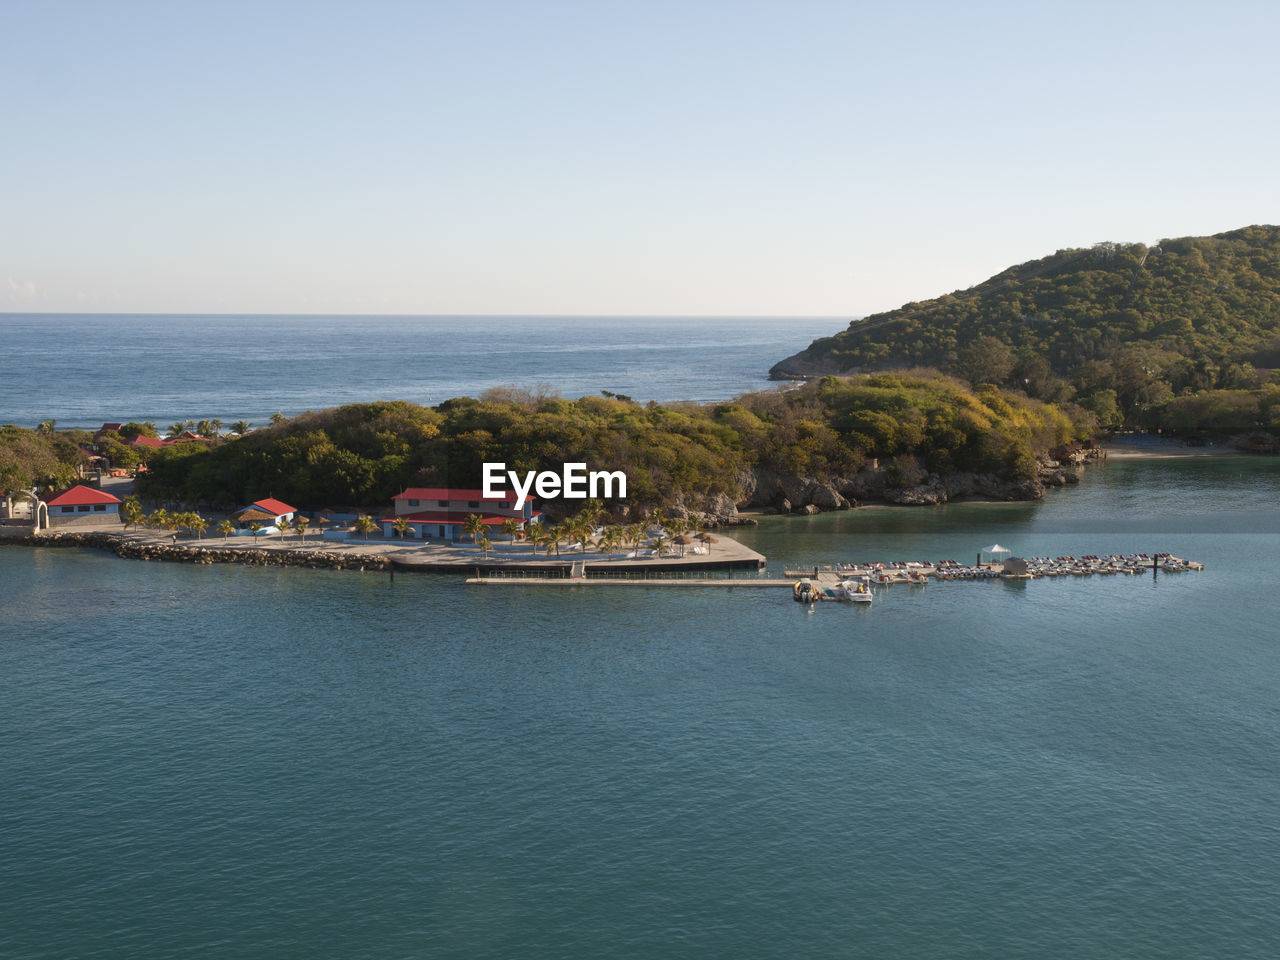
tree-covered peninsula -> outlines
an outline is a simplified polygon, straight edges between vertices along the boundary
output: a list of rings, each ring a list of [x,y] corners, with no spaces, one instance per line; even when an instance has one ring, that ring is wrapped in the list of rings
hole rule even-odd
[[[973,384],[992,383],[1050,403],[1075,402],[1097,414],[1103,426],[1143,426],[1185,433],[1205,432],[1229,434],[1277,430],[1280,392],[1275,372],[1280,366],[1280,226],[1253,226],[1212,236],[1162,240],[1156,245],[1103,243],[1087,249],[1069,249],[1010,268],[976,286],[852,322],[845,331],[818,341],[772,368],[774,378],[810,377],[924,366],[937,368]]]
[[[724,516],[743,504],[768,505],[783,499],[796,506],[821,497],[794,492],[814,483],[832,491],[833,507],[865,495],[904,500],[894,494],[942,477],[964,474],[983,477],[984,489],[1004,483],[1008,497],[1035,496],[1041,459],[1051,450],[1092,434],[1097,422],[1080,408],[1056,406],[989,385],[974,389],[941,373],[901,373],[818,379],[796,389],[749,394],[723,404],[642,404],[614,395],[572,400],[504,388],[427,407],[405,402],[357,404],[297,416],[270,427],[210,444],[176,445],[155,451],[137,486],[143,497],[234,505],[270,495],[314,508],[327,505],[385,509],[394,494],[409,486],[479,487],[482,463],[500,461],[518,472],[558,469],[562,462],[584,462],[593,470],[624,470],[628,479],[628,502],[611,506],[683,508]]]

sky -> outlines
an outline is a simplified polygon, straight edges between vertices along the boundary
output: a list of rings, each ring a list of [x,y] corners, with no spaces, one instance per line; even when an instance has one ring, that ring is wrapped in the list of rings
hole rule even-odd
[[[991,3],[655,0],[643,2],[398,2],[93,2],[0,0],[6,52],[0,62],[0,312],[860,316],[968,287],[1015,263],[1103,241],[1154,241],[1280,221],[1280,71],[1274,68],[1280,5],[1268,2]]]

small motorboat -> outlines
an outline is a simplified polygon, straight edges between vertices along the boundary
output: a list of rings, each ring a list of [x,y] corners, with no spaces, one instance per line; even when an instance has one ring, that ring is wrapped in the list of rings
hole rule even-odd
[[[849,579],[840,583],[838,587],[841,599],[849,602],[871,604],[872,600],[872,594],[865,581]]]

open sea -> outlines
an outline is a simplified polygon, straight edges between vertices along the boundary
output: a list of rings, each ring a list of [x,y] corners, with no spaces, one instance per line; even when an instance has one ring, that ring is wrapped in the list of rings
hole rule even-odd
[[[569,399],[608,390],[644,401],[717,401],[772,387],[766,373],[775,362],[844,327],[848,320],[829,318],[600,318],[564,317],[65,315],[0,313],[0,422],[32,427],[51,418],[61,427],[97,428],[105,421],[152,421],[162,428],[177,420],[221,419],[227,425],[242,419],[261,426],[277,411],[289,415],[355,402],[403,400],[429,405],[497,386],[546,384]]]
[[[0,958],[370,958],[1003,958],[1274,958],[1280,951],[1280,601],[1280,458],[1116,459],[1037,504],[960,504],[768,519],[733,534],[770,557],[770,573],[794,564],[875,559],[969,559],[994,540],[1025,556],[1166,550],[1206,563],[1204,572],[898,587],[879,592],[871,609],[793,604],[787,590],[472,588],[449,577],[148,563],[87,551],[0,546]],[[111,409],[112,416],[236,415],[236,410],[170,406]],[[293,389],[288,355],[262,356],[259,376]],[[97,395],[81,383],[68,404]]]

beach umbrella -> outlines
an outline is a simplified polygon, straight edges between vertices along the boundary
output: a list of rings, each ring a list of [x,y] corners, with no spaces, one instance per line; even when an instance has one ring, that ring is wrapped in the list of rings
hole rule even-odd
[[[693,543],[693,539],[685,534],[681,534],[673,538],[673,542],[681,546],[681,556],[684,557],[684,547]]]
[[[711,545],[719,542],[718,538],[707,532],[703,532],[698,534],[697,538],[705,543],[708,549],[708,556],[710,553]]]

